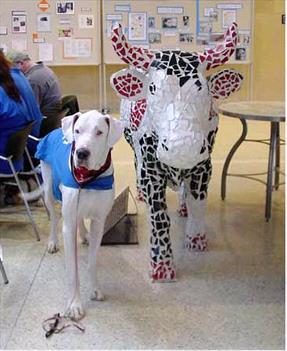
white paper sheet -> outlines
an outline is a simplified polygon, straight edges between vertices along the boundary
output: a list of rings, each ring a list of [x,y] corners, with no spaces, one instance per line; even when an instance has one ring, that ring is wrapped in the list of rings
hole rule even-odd
[[[27,39],[25,36],[24,38],[20,37],[18,38],[13,38],[11,42],[12,49],[16,51],[26,51],[27,49]]]
[[[74,39],[71,38],[64,41],[64,58],[91,57],[92,49],[92,38],[88,38]]]
[[[50,15],[48,14],[38,14],[37,17],[37,31],[40,32],[49,32],[51,31],[50,20]]]
[[[38,49],[39,47],[39,57],[38,55],[39,61],[47,62],[49,62],[53,61],[53,44],[51,43],[40,43]]]

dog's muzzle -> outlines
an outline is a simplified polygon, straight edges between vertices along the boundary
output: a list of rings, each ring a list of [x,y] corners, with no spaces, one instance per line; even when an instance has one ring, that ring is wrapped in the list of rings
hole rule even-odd
[[[86,161],[89,157],[90,155],[90,151],[86,148],[80,148],[76,151],[76,155],[78,159],[78,160],[82,161]]]

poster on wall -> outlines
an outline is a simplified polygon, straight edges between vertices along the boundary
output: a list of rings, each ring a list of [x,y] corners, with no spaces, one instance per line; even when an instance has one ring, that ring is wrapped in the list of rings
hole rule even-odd
[[[25,37],[13,38],[11,42],[12,50],[19,51],[26,51],[27,49],[27,40],[26,35]]]
[[[236,22],[236,10],[223,10],[222,13],[222,26],[223,28],[227,28],[234,22]]]
[[[81,29],[85,29],[94,28],[94,15],[79,15],[79,28]]]
[[[160,44],[161,42],[161,33],[157,32],[151,32],[153,33],[149,33],[148,36],[148,40],[150,44]]]
[[[162,24],[162,29],[165,30],[176,30],[178,28],[177,17],[163,17],[161,18]]]
[[[235,51],[235,60],[238,61],[246,61],[247,56],[246,53],[246,48],[236,48]]]
[[[56,13],[58,14],[73,15],[74,13],[74,1],[57,1],[56,4]]]
[[[37,31],[40,32],[49,32],[51,31],[50,20],[50,15],[48,14],[38,14],[37,17]]]
[[[193,34],[191,33],[179,33],[179,42],[182,43],[192,43],[194,38]]]
[[[132,41],[146,41],[147,39],[147,17],[146,13],[142,12],[142,13],[137,12],[137,13],[133,12],[130,12],[129,14],[128,29],[129,27],[128,39]]]
[[[41,43],[38,48],[38,60],[41,61],[45,62],[49,62],[53,61],[53,44],[49,43]]]
[[[90,38],[84,38],[74,39],[70,38],[64,41],[64,58],[84,58],[91,57],[92,49],[92,39]]]
[[[12,32],[13,34],[22,33],[26,33],[27,31],[27,19],[26,12],[24,11],[12,11]]]

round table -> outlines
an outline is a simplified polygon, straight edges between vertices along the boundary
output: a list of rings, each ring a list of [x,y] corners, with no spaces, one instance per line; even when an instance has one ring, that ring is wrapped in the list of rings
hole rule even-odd
[[[219,112],[225,116],[236,118],[240,119],[243,128],[241,136],[239,138],[233,146],[227,156],[223,168],[221,183],[221,196],[224,201],[226,194],[226,180],[227,176],[233,176],[242,177],[258,181],[266,185],[266,192],[265,215],[266,221],[270,220],[271,214],[272,192],[273,188],[278,189],[279,185],[280,163],[280,145],[284,144],[284,140],[280,140],[280,122],[285,122],[285,106],[284,102],[274,101],[269,102],[263,101],[240,101],[238,102],[226,103],[219,106]],[[251,174],[234,174],[228,173],[228,168],[234,154],[243,141],[259,142],[269,145],[269,153],[268,168],[267,172]],[[270,122],[270,139],[245,139],[248,131],[247,124],[247,120],[262,121]],[[267,174],[267,181],[265,182],[255,177],[263,174]]]

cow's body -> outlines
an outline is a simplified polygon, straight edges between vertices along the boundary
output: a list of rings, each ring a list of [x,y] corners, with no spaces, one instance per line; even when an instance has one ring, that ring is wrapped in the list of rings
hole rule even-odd
[[[170,236],[170,220],[168,215],[165,194],[167,185],[177,188],[184,183],[186,190],[186,203],[189,215],[187,220],[185,245],[190,249],[205,250],[207,246],[205,235],[205,211],[208,185],[212,170],[210,157],[218,125],[215,100],[226,97],[232,92],[239,89],[242,78],[238,73],[232,70],[223,70],[207,80],[204,75],[205,69],[217,66],[227,61],[234,50],[237,39],[236,25],[234,24],[227,32],[224,45],[219,45],[215,51],[209,50],[203,54],[169,51],[151,53],[145,49],[130,47],[121,32],[121,27],[114,29],[113,41],[115,50],[123,60],[137,69],[123,70],[112,76],[111,83],[119,95],[123,98],[121,106],[121,118],[125,124],[125,137],[135,151],[138,183],[148,208],[151,227],[151,276],[153,281],[167,281],[176,279]]]

